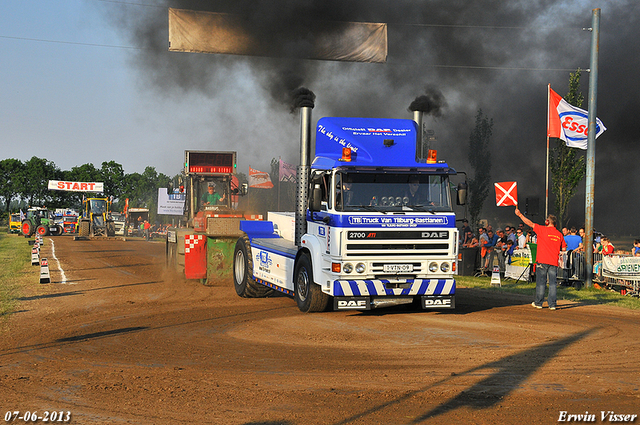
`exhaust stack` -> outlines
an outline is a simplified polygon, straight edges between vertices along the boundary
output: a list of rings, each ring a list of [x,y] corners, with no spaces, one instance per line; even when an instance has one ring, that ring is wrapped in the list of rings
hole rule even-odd
[[[413,119],[416,123],[418,127],[418,131],[416,135],[416,158],[419,160],[425,160],[427,156],[427,152],[424,152],[423,135],[423,117],[424,113],[420,110],[413,110]]]
[[[300,108],[301,123],[300,142],[300,164],[297,168],[296,212],[295,215],[295,242],[296,246],[301,246],[301,236],[307,232],[306,213],[308,194],[311,142],[311,113],[314,106],[315,95],[310,90],[301,88],[297,92],[297,96],[294,104]]]

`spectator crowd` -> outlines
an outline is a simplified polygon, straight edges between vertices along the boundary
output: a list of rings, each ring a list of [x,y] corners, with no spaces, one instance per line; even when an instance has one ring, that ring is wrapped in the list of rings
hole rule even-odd
[[[490,269],[497,256],[500,271],[505,271],[505,264],[509,261],[515,250],[526,249],[529,243],[537,243],[536,234],[522,222],[515,226],[507,225],[504,229],[500,228],[494,230],[491,225],[477,227],[477,234],[470,228],[468,220],[464,219],[459,233],[460,237],[459,244],[460,248],[480,248],[480,261],[479,268],[484,272]],[[585,234],[585,228],[565,227],[561,230],[566,246],[568,258],[572,252],[584,252]],[[615,252],[615,248],[610,239],[604,235],[596,234],[594,238],[594,253],[605,255],[610,255]],[[634,256],[640,256],[640,239],[636,239],[630,253]]]

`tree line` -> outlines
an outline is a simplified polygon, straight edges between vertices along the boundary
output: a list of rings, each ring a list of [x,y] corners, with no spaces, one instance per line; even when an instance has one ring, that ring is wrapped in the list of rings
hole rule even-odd
[[[89,163],[74,167],[70,170],[61,170],[52,161],[34,156],[25,162],[12,158],[0,160],[0,197],[3,207],[3,216],[29,206],[45,206],[50,209],[63,208],[81,209],[83,193],[52,190],[48,190],[48,180],[55,180],[89,182],[104,182],[104,190],[103,195],[114,199],[112,211],[122,211],[127,197],[131,207],[149,208],[151,213],[156,214],[158,188],[169,186],[172,178],[156,171],[154,167],[149,166],[141,173],[125,173],[121,164],[114,161],[102,162],[100,169]]]

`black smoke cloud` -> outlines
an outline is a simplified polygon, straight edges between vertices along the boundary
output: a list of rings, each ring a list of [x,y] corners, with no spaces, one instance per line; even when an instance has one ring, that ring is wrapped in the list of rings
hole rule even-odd
[[[447,0],[354,1],[344,0],[166,0],[149,7],[105,5],[114,23],[128,35],[130,42],[141,48],[132,61],[140,71],[140,81],[164,96],[179,97],[196,93],[212,104],[223,105],[229,101],[219,89],[237,83],[237,72],[241,67],[258,88],[240,101],[249,108],[257,104],[266,105],[266,115],[288,122],[293,136],[261,140],[272,158],[297,145],[297,122],[290,118],[292,91],[306,86],[317,95],[315,115],[410,118],[406,108],[416,97],[432,101],[434,92],[440,95],[438,108],[424,123],[437,132],[439,156],[457,169],[470,172],[467,160],[468,141],[478,109],[494,121],[492,182],[517,180],[519,198],[538,197],[544,212],[546,139],[546,84],[562,95],[567,93],[570,70],[589,68],[591,33],[582,29],[591,26],[592,4],[587,1],[542,0],[455,2]],[[640,55],[637,31],[640,18],[640,4],[635,0],[612,0],[602,5],[600,55],[598,78],[598,115],[609,129],[597,140],[596,159],[595,228],[605,233],[640,236],[640,225],[635,218],[640,192],[636,178],[640,155],[637,143],[638,81],[636,77]],[[292,55],[282,58],[195,54],[168,52],[167,7],[242,14],[249,30],[261,36],[264,45],[278,44]],[[304,42],[304,24],[310,20],[388,22],[389,54],[387,64],[331,62],[296,59],[296,46]],[[488,198],[482,215],[496,226],[515,222],[512,208],[496,208],[493,200]],[[570,226],[584,224],[584,180],[571,204]],[[237,122],[240,133],[247,118],[228,114],[223,119]],[[589,73],[582,71],[581,86],[587,100]],[[264,155],[264,150],[247,146],[246,155]],[[553,195],[549,207],[553,213]],[[246,140],[239,133],[236,140]],[[540,223],[542,216],[532,218]]]

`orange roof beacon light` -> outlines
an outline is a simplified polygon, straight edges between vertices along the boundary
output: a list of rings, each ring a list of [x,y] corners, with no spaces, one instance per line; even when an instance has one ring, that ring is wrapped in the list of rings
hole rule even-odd
[[[340,160],[340,161],[347,162],[351,162],[351,148],[345,147],[343,147],[342,150],[342,157]]]
[[[435,150],[429,149],[428,152],[427,161],[425,161],[429,164],[433,164],[437,163],[437,150]]]

